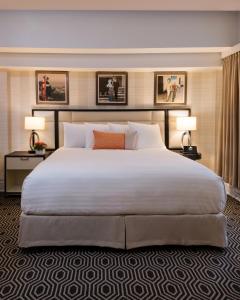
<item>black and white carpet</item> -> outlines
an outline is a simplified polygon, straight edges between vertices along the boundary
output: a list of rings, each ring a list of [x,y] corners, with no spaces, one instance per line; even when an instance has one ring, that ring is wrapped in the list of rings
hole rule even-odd
[[[184,300],[188,299],[195,300],[205,299],[223,300],[240,299],[240,204],[230,198],[225,212],[228,217],[228,227],[229,247],[224,250],[207,247],[160,247],[146,248],[129,251],[116,250],[97,248],[72,247],[60,248],[39,248],[22,250],[17,247],[18,219],[20,214],[19,199],[0,199],[0,300],[42,300],[93,299],[142,300],[146,299],[165,300],[177,299]]]

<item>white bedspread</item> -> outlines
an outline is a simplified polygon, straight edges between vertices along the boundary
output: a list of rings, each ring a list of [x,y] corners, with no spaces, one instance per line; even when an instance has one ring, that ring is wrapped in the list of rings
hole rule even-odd
[[[24,181],[21,206],[24,214],[37,214],[44,215],[48,214],[65,215],[109,215],[132,214],[200,214],[217,213],[223,210],[226,200],[226,195],[222,179],[205,167],[198,163],[167,150],[151,149],[133,151],[129,150],[94,150],[75,148],[60,148],[46,160],[38,165]]]

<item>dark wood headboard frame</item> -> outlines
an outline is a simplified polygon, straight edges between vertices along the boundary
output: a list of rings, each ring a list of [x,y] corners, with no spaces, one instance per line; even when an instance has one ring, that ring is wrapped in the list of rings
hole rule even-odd
[[[181,148],[169,148],[169,111],[179,110],[184,111],[188,111],[190,116],[191,115],[191,111],[190,107],[184,106],[173,106],[175,107],[171,107],[163,108],[165,107],[137,108],[108,108],[110,109],[104,108],[73,108],[69,107],[57,108],[45,108],[41,107],[32,109],[32,116],[34,116],[35,112],[40,111],[49,111],[54,112],[54,130],[55,144],[55,148],[53,149],[48,149],[50,150],[54,150],[58,148],[59,148],[59,112],[67,111],[68,112],[127,112],[132,111],[130,112],[147,111],[164,111],[165,129],[165,144],[168,149],[176,150]]]

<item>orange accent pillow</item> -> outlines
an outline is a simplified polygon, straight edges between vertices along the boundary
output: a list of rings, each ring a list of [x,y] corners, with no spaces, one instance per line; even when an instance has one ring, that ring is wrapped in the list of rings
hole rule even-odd
[[[94,140],[94,144],[93,149],[125,149],[125,134],[123,133],[121,133],[105,132],[93,130]]]

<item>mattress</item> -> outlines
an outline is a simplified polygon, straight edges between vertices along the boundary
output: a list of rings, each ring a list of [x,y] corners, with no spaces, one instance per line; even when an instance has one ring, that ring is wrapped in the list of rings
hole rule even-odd
[[[26,178],[23,185],[21,205],[24,214],[48,215],[129,215],[198,214],[217,214],[223,210],[226,202],[226,194],[222,179],[202,165],[189,159],[165,149],[119,150],[95,150],[79,148],[60,148],[44,161],[37,166]]]

